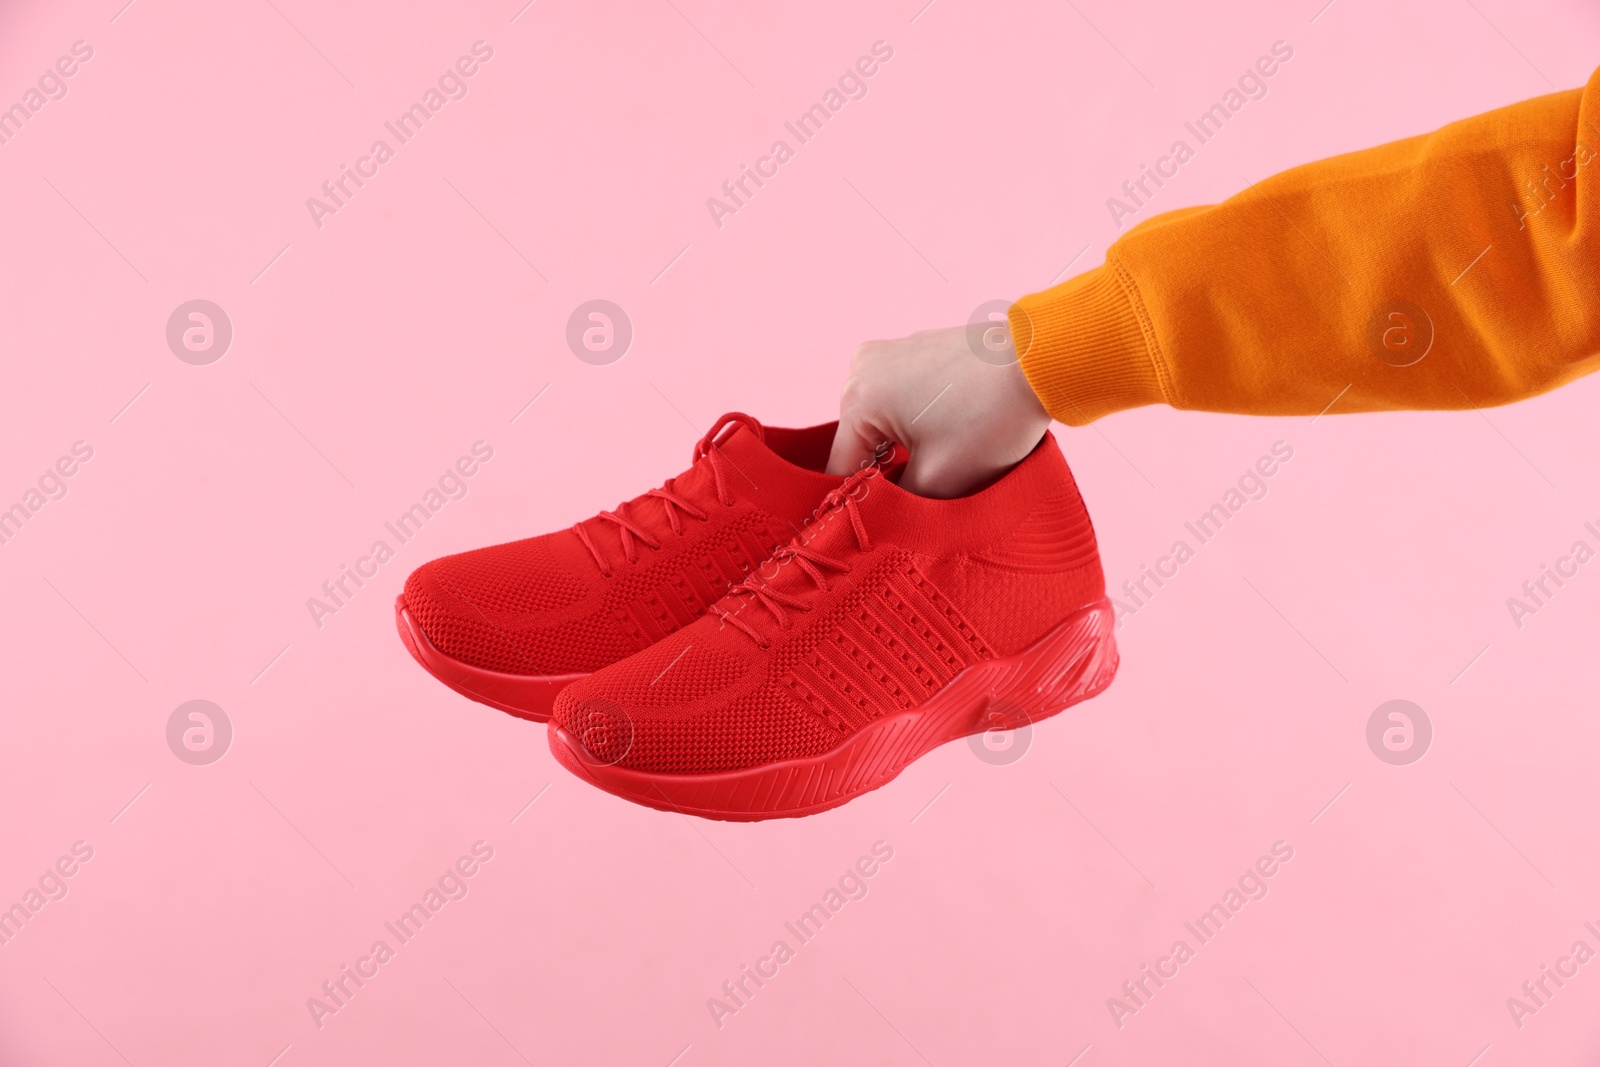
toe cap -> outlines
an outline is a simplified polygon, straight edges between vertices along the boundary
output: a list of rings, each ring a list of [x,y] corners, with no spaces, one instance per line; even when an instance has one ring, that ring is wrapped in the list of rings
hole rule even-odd
[[[575,669],[563,660],[563,649],[540,636],[591,594],[590,586],[574,575],[542,537],[442,557],[418,568],[406,580],[403,594],[408,609],[427,638],[440,652],[476,667],[509,673],[560,674]]]

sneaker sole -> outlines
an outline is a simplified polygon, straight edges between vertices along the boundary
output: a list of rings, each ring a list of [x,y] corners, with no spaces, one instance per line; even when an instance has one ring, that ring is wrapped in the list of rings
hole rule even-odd
[[[555,696],[567,685],[584,677],[586,673],[552,676],[521,675],[498,672],[472,666],[439,651],[428,639],[409,612],[403,595],[397,597],[395,608],[397,628],[402,642],[411,655],[427,672],[454,691],[473,700],[526,720],[543,723],[549,721]]]
[[[824,754],[734,771],[689,775],[637,771],[599,762],[566,730],[553,724],[548,733],[552,753],[565,768],[600,789],[648,807],[726,821],[749,821],[810,815],[836,807],[889,782],[913,762],[942,744],[995,729],[1017,729],[1054,715],[1103,691],[1113,679],[1119,662],[1114,639],[1114,611],[1104,599],[1077,612],[1028,649],[1016,655],[970,665],[920,706],[883,716]]]

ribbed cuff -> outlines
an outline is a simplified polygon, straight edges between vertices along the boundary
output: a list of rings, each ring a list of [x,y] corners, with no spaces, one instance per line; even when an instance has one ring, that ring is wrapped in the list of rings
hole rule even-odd
[[[1024,297],[1011,307],[1008,315],[1022,370],[1048,412],[1058,421],[1079,426],[1116,411],[1166,401],[1155,359],[1130,296],[1109,262],[1046,291]]]

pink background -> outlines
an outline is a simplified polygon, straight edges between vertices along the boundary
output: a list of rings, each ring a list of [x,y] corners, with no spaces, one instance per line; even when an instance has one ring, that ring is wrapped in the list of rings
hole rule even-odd
[[[1600,14],[1580,0],[1189,4],[901,2],[718,5],[701,0],[332,5],[296,0],[97,0],[0,10],[0,101],[11,103],[80,38],[95,55],[0,153],[7,253],[0,262],[6,385],[0,396],[0,505],[10,505],[80,439],[95,455],[0,553],[6,695],[0,711],[0,903],[10,904],[79,839],[95,855],[0,953],[0,1060],[7,1064],[748,1064],[1578,1064],[1600,1057],[1600,962],[1591,962],[1519,1030],[1504,1002],[1600,921],[1595,625],[1600,562],[1517,630],[1504,602],[1600,518],[1599,380],[1491,412],[1259,420],[1142,409],[1059,434],[1096,519],[1111,584],[1134,577],[1280,438],[1296,453],[1255,501],[1119,631],[1123,670],[1108,694],[1036,729],[1021,761],[996,767],[951,744],[848,807],[803,820],[727,826],[639,809],[585,787],[554,765],[540,729],[457,697],[416,668],[393,633],[392,601],[408,570],[437,555],[551,529],[642,491],[685,465],[694,437],[730,408],[790,426],[829,420],[853,345],[944,324],[1097,263],[1115,234],[1104,202],[1280,38],[1296,57],[1162,192],[1157,209],[1217,201],[1270,172],[1584,81],[1600,55]],[[306,1002],[478,839],[495,854],[454,901],[319,1031]],[[306,602],[480,438],[496,456],[346,608],[316,628]],[[704,204],[879,39],[895,50],[870,85],[720,230]],[[321,230],[304,204],[480,38],[495,58]],[[705,1005],[879,839],[895,859],[743,1009],[717,1029]],[[1279,839],[1295,858],[1121,1030],[1105,1005]],[[163,339],[172,309],[195,297],[221,304],[235,327],[231,350],[209,367],[180,363]],[[567,315],[591,297],[623,305],[636,337],[620,363],[591,367],[565,347]],[[1421,762],[1391,767],[1366,747],[1367,716],[1394,697],[1422,705],[1436,734]],[[180,763],[164,741],[172,709],[197,697],[223,706],[236,734],[220,763]]]

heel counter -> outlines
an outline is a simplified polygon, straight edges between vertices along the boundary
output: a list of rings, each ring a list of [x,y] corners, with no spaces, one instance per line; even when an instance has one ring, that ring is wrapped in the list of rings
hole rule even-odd
[[[1032,644],[1072,614],[1105,598],[1105,583],[1094,530],[1071,478],[1056,486],[1056,492],[1038,503],[1012,531],[980,552],[926,564],[929,574],[961,604],[970,623],[998,655],[1013,655]]]
[[[1010,550],[1013,555],[1031,555],[1041,560],[1050,558],[1048,553],[1028,552],[1027,542],[1055,538],[1061,542],[1059,561],[1044,565],[1046,570],[1061,566],[1082,570],[1092,600],[1104,596],[1105,584],[1095,528],[1075,477],[1052,431],[1046,433],[1030,459],[1034,461],[1030,489],[1039,502],[1001,547],[1014,539],[1019,543]]]

